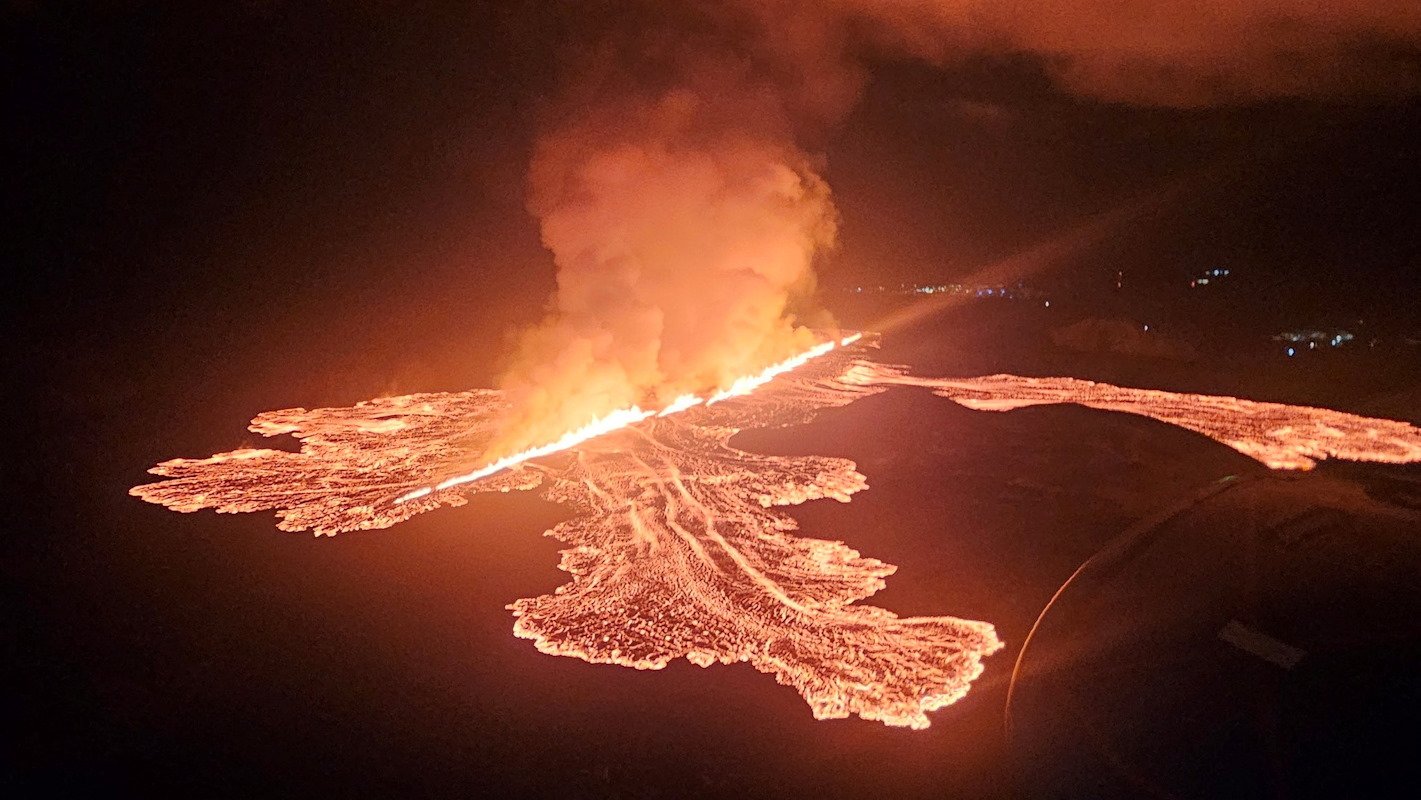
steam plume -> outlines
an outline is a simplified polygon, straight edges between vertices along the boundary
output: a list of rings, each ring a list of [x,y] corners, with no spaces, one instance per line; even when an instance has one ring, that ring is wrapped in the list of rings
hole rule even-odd
[[[1246,103],[1283,97],[1392,96],[1414,92],[1421,84],[1421,4],[1380,0],[1204,0],[1184,3],[1167,0],[1038,0],[1029,4],[990,0],[742,0],[771,28],[776,20],[818,14],[817,27],[840,27],[851,32],[860,52],[870,50],[948,64],[985,56],[1032,59],[1063,90],[1101,100],[1158,106],[1190,107]],[[845,56],[822,53],[822,63]]]
[[[550,438],[616,408],[708,390],[803,348],[810,338],[798,313],[812,292],[815,255],[834,241],[836,216],[827,185],[801,142],[844,117],[861,91],[868,57],[910,57],[945,65],[981,58],[1031,59],[1064,91],[1113,102],[1185,107],[1289,97],[1406,93],[1420,87],[1421,4],[1368,1],[1206,0],[1185,4],[1160,0],[1050,0],[1024,5],[988,0],[722,0],[692,5],[628,2],[616,22],[601,22],[597,45],[576,62],[567,96],[550,112],[530,169],[530,205],[558,268],[558,288],[545,322],[527,333],[503,382],[516,408],[494,450],[514,450]]]
[[[502,447],[515,449],[620,407],[668,402],[679,394],[713,389],[809,346],[814,338],[800,323],[796,307],[812,294],[814,253],[833,243],[837,217],[827,188],[809,156],[796,145],[791,115],[779,86],[732,51],[689,43],[674,31],[663,36],[643,36],[604,49],[540,139],[530,171],[530,205],[557,266],[557,289],[547,321],[524,336],[519,358],[504,380],[517,414],[504,434]],[[657,75],[651,80],[634,75],[639,69]]]

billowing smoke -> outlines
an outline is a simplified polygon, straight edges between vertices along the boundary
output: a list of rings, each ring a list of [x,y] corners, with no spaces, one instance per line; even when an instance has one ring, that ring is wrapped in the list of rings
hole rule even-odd
[[[813,289],[815,255],[834,242],[836,213],[814,157],[801,146],[847,114],[865,82],[868,59],[905,56],[943,65],[985,59],[1033,62],[1063,90],[1105,101],[1185,107],[1285,97],[1406,93],[1421,85],[1416,48],[1421,39],[1421,4],[1338,0],[1325,3],[1278,0],[1111,0],[1045,0],[1027,5],[988,0],[722,0],[698,4],[626,2],[626,13],[594,20],[596,44],[572,62],[568,91],[550,108],[530,171],[530,205],[558,269],[558,288],[545,322],[524,335],[515,363],[503,380],[516,409],[495,449],[512,450],[549,439],[619,407],[662,403],[681,393],[707,391],[810,344],[804,313]]]
[[[1412,92],[1421,86],[1421,3],[1380,0],[1046,0],[1022,4],[991,0],[822,0],[831,15],[858,22],[877,46],[943,64],[981,56],[1030,57],[1064,90],[1107,101],[1181,107],[1244,103],[1281,97],[1390,96]],[[773,1],[758,4],[771,17]],[[783,0],[789,6],[801,7],[799,0]]]
[[[513,449],[552,438],[614,409],[637,404],[653,409],[686,392],[707,392],[815,344],[803,312],[814,288],[814,254],[833,243],[837,217],[827,188],[810,157],[796,145],[794,113],[780,84],[732,46],[699,41],[671,25],[614,40],[594,53],[566,99],[553,109],[530,166],[530,205],[557,265],[557,290],[548,319],[523,337],[519,358],[504,380],[516,414],[495,449]]]

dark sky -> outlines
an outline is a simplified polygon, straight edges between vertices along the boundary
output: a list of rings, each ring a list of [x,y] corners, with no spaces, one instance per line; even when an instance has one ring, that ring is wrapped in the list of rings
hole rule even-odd
[[[1172,195],[1143,213],[1145,224],[1119,226],[1109,238],[1136,258],[1119,264],[1130,271],[1167,273],[1217,263],[1304,281],[1375,275],[1394,277],[1416,268],[1415,205],[1407,201],[1421,166],[1413,142],[1421,117],[1415,104],[1372,105],[1281,103],[1246,108],[1182,110],[1112,106],[1064,96],[1031,81],[1031,70],[997,71],[998,64],[946,73],[922,65],[896,64],[879,69],[868,97],[830,147],[830,166],[846,223],[844,259],[882,268],[897,261],[910,271],[956,271],[998,259],[1050,239],[1095,213],[1146,206],[1161,191]],[[1086,263],[1117,257],[1104,249],[1079,255]]]
[[[224,355],[264,357],[310,349],[356,358],[388,377],[399,359],[373,352],[388,348],[442,351],[440,341],[458,331],[473,341],[535,314],[551,285],[551,269],[523,209],[522,180],[533,123],[530,105],[546,67],[492,14],[460,10],[371,15],[248,4],[227,10],[151,8],[103,13],[12,12],[19,64],[20,113],[11,119],[21,134],[19,209],[24,233],[10,240],[25,268],[17,276],[30,303],[24,326],[40,343],[76,336],[104,339],[130,362],[153,337],[192,336],[224,340]],[[474,358],[474,375],[489,368]]]

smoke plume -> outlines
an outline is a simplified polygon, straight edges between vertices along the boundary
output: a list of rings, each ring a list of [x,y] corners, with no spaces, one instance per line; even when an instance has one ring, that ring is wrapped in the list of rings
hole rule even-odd
[[[813,291],[815,255],[834,242],[837,215],[816,159],[801,143],[819,138],[850,110],[867,80],[867,65],[877,58],[914,58],[945,66],[985,59],[1033,63],[1063,91],[1109,102],[1182,107],[1251,102],[1270,98],[1405,94],[1420,86],[1421,4],[1338,0],[1322,3],[1275,0],[1207,0],[1184,4],[1161,0],[1047,0],[1025,5],[994,0],[724,0],[699,4],[630,2],[588,13],[589,44],[570,60],[566,92],[550,105],[529,173],[529,205],[557,265],[557,290],[544,323],[525,333],[504,383],[515,409],[494,449],[508,451],[545,441],[619,407],[662,404],[681,393],[709,391],[811,343],[803,315]]]
[[[944,64],[980,56],[1030,57],[1062,90],[1106,101],[1180,107],[1246,103],[1284,97],[1324,98],[1342,95],[1396,96],[1421,88],[1421,3],[1380,0],[1200,0],[1184,3],[1167,0],[1041,0],[1027,4],[986,0],[827,0],[827,13],[860,25],[876,47]],[[763,12],[773,16],[773,1]],[[800,0],[783,0],[797,7]]]
[[[810,156],[796,145],[794,113],[780,84],[734,47],[695,39],[670,24],[607,40],[586,57],[569,96],[555,107],[539,140],[529,174],[529,205],[557,267],[557,290],[546,322],[524,334],[518,359],[503,381],[516,409],[498,449],[513,449],[553,437],[614,409],[637,404],[653,409],[684,393],[712,390],[816,343],[799,314],[815,287],[812,266],[816,252],[833,244],[837,216],[826,185]]]

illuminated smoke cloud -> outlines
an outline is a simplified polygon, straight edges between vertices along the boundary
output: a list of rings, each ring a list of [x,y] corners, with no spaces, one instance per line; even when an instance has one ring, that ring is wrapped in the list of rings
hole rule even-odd
[[[1421,88],[1421,4],[1367,0],[1201,0],[1195,3],[1166,0],[1043,0],[1031,3],[1006,3],[995,0],[744,0],[744,7],[757,11],[769,31],[786,19],[812,20],[818,42],[856,40],[862,49],[949,65],[981,57],[1032,58],[1058,86],[1069,92],[1114,102],[1183,107],[1245,103],[1274,98],[1406,94]],[[820,53],[820,65],[845,57],[825,50]],[[826,26],[847,32],[838,38],[821,33]]]
[[[796,146],[790,112],[777,85],[728,54],[700,44],[688,50],[675,34],[636,36],[634,43],[602,53],[545,123],[529,173],[529,204],[557,266],[557,290],[546,322],[524,335],[517,360],[502,382],[516,411],[496,450],[517,449],[575,427],[616,407],[661,405],[682,393],[708,391],[813,344],[797,313],[814,289],[814,254],[834,241],[837,214],[810,157]]]
[[[589,39],[567,56],[567,86],[548,109],[529,174],[529,203],[557,265],[557,290],[544,323],[526,333],[502,385],[512,393],[514,410],[493,450],[511,451],[555,437],[615,408],[707,390],[803,347],[808,339],[796,314],[812,292],[814,255],[834,241],[836,215],[827,186],[802,141],[816,141],[852,108],[866,80],[864,64],[873,58],[906,57],[947,65],[988,57],[1034,61],[1062,90],[1109,101],[1175,106],[1245,103],[1267,98],[1403,93],[1420,86],[1421,4],[1342,0],[1326,3],[1205,0],[1201,2],[1048,0],[1027,5],[978,0],[723,0],[698,4],[625,2],[608,13],[568,7]]]

